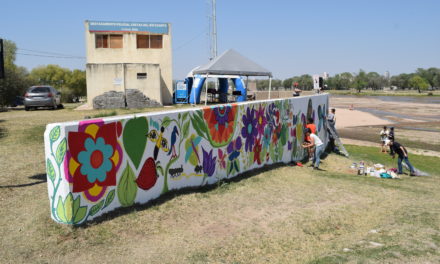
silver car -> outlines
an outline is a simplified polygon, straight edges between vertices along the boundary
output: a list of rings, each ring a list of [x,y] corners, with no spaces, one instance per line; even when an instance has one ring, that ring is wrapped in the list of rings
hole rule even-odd
[[[25,95],[24,102],[25,110],[27,111],[32,108],[43,107],[49,107],[53,109],[57,109],[57,108],[62,106],[61,103],[61,93],[51,86],[43,85],[33,86],[28,89]]]

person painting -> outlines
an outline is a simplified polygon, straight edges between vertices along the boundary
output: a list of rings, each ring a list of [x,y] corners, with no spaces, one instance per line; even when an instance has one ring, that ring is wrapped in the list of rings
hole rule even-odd
[[[330,125],[334,128],[335,127],[336,119],[335,112],[335,108],[331,108],[330,112],[327,116],[327,120]]]
[[[307,121],[306,130],[306,132],[308,128],[309,129],[311,130],[311,133],[315,134],[316,132],[316,125],[314,123],[313,118],[309,117]],[[312,148],[308,148],[309,160],[313,160],[313,152],[314,154],[313,146]],[[307,136],[307,134],[305,134],[305,142],[310,143],[311,141],[311,140],[310,136]]]
[[[319,170],[320,158],[324,151],[324,145],[322,141],[316,134],[312,133],[311,129],[307,128],[306,131],[306,137],[310,138],[310,142],[304,142],[302,146],[309,149],[309,151],[314,148],[313,168],[317,170]]]
[[[380,132],[381,148],[381,152],[386,152],[386,142],[388,138],[389,132],[387,128],[387,126],[384,126],[382,130]]]
[[[408,158],[408,153],[405,147],[400,144],[397,142],[393,141],[389,141],[388,145],[389,145],[391,151],[390,152],[390,156],[391,154],[394,159],[396,153],[398,156],[398,174],[402,174],[403,173],[402,162],[403,161],[407,164],[409,169],[410,169],[410,176],[416,176],[415,171],[414,173],[414,168],[410,162]]]

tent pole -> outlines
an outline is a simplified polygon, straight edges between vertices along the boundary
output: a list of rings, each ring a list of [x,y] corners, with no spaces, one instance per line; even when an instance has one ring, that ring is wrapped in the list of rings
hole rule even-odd
[[[268,97],[269,100],[271,97],[271,85],[272,79],[273,78],[269,77],[269,91],[268,95],[269,99]]]
[[[245,89],[246,93],[246,98],[245,98],[247,102],[247,92],[249,91],[248,88],[248,82],[249,76],[246,76],[246,85]]]
[[[206,75],[205,90],[205,107],[207,105],[207,101],[208,95],[207,96],[208,82],[208,74]]]

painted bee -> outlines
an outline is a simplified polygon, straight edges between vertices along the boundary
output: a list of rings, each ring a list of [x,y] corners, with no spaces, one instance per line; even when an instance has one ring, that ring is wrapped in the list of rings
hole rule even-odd
[[[162,125],[160,132],[159,134],[156,129],[155,131],[154,129],[149,132],[147,136],[150,140],[151,141],[157,143],[155,144],[154,153],[154,159],[156,160],[160,149],[165,152],[167,153],[169,150],[168,143],[167,139],[163,137],[163,133],[165,129]]]

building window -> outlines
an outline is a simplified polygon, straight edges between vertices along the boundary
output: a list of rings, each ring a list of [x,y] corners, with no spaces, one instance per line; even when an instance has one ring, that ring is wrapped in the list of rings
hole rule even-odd
[[[147,77],[147,73],[137,73],[137,79],[146,79]]]
[[[96,34],[95,36],[95,40],[96,48],[123,48],[123,35],[110,35]]]
[[[162,47],[162,35],[151,35],[150,38],[150,48],[152,48],[161,49]]]
[[[150,46],[150,36],[148,35],[137,35],[137,48],[149,48]]]
[[[161,35],[142,35],[138,34],[137,37],[137,48],[150,48],[159,49],[163,48],[163,40],[162,42],[163,36]]]
[[[96,44],[96,48],[108,48],[108,35],[95,35]]]

